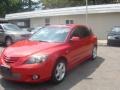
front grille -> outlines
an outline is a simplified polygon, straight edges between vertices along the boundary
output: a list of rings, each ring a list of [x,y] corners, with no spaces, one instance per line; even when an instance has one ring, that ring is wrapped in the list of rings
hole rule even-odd
[[[16,57],[8,57],[4,55],[3,58],[3,60],[7,63],[13,63],[15,62],[20,58]]]

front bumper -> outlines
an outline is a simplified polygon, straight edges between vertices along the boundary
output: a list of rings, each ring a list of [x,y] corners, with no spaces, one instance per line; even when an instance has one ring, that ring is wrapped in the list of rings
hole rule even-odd
[[[28,65],[20,66],[13,67],[9,67],[6,65],[2,66],[4,65],[0,65],[0,73],[3,77],[4,78],[8,80],[10,80],[20,82],[34,83],[35,82],[43,82],[48,80],[49,78],[49,74],[46,74],[45,70],[44,69],[45,67],[41,65],[41,66],[34,65],[30,67]],[[37,79],[33,79],[33,75],[38,75],[38,78]]]
[[[113,39],[115,40],[108,39],[107,42],[108,45],[120,45],[120,39]]]

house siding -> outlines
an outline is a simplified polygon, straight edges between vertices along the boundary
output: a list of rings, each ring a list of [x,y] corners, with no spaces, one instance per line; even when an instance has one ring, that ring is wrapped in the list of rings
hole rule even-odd
[[[107,34],[111,29],[112,27],[116,26],[120,26],[120,13],[102,13],[100,14],[89,14],[88,17],[88,26],[90,26],[95,34],[98,36],[98,39],[107,39]],[[73,15],[59,16],[49,17],[50,19],[50,24],[66,24],[66,20],[73,20],[75,24],[86,24],[85,15],[81,14],[79,15]],[[41,17],[37,18],[31,18],[30,21],[30,25],[31,27],[44,26],[45,24],[45,17]]]

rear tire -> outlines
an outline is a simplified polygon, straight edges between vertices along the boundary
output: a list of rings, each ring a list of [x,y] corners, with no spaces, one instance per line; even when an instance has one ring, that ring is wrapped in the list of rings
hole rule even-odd
[[[65,79],[66,75],[67,68],[66,67],[66,62],[63,60],[59,60],[56,64],[53,71],[52,75],[52,79],[51,80],[53,84],[57,84],[61,82]]]
[[[13,42],[11,38],[9,37],[8,36],[5,40],[5,46],[7,46],[7,47],[11,45]]]

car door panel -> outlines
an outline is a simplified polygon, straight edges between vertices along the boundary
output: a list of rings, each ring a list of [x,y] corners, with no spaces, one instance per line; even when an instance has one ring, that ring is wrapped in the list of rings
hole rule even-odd
[[[93,46],[91,41],[91,35],[85,36],[84,35],[82,36],[82,34],[85,34],[84,29],[88,30],[85,27],[80,28],[80,27],[77,27],[74,31],[73,33],[75,32],[76,36],[79,36],[80,37],[80,40],[76,42],[73,43],[71,43],[71,53],[70,54],[71,61],[73,65],[76,65],[77,63],[80,63],[86,59],[87,59],[88,56],[90,56]],[[77,35],[76,32],[80,34]],[[82,32],[84,32],[84,33],[82,33]],[[76,29],[76,32],[75,32]],[[83,30],[83,31],[82,30]],[[77,31],[78,31],[78,32]],[[81,31],[82,31],[82,32]],[[81,33],[82,33],[82,34]],[[84,36],[84,37],[83,37]]]

